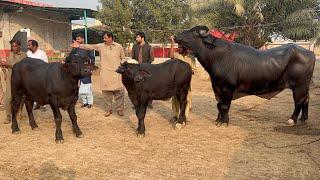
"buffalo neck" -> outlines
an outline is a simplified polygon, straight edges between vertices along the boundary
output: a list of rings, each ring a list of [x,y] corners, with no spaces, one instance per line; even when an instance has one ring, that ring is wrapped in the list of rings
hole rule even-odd
[[[214,48],[210,49],[206,47],[202,44],[198,44],[194,43],[192,49],[195,54],[196,57],[199,62],[208,73],[211,73],[212,66],[214,62],[215,57],[214,59],[215,50]]]
[[[73,84],[78,84],[78,81],[81,79],[80,76],[76,76],[72,75],[69,71],[68,73],[68,70],[64,69],[63,68],[62,79],[66,79],[70,81],[67,81]]]
[[[129,94],[135,93],[137,87],[135,82],[133,80],[129,78],[124,74],[122,74],[122,82],[123,84],[126,88]]]

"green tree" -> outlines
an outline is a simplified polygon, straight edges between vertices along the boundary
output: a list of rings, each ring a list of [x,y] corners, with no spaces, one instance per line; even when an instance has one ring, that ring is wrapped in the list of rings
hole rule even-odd
[[[133,14],[132,27],[135,31],[140,30],[144,31],[148,35],[149,41],[158,42],[164,42],[168,40],[168,36],[173,33],[177,30],[186,28],[190,26],[191,18],[191,11],[190,6],[187,0],[132,0],[133,10]]]
[[[130,29],[132,25],[131,19],[132,21],[133,15],[132,4],[130,0],[100,0],[102,7],[101,9],[98,9],[98,12],[96,16],[103,24],[107,25],[108,30],[113,32],[115,35],[115,40],[119,43],[125,46],[125,42],[131,41],[132,37],[132,33]]]
[[[191,19],[191,10],[187,0],[99,0],[103,7],[98,10],[97,18],[107,25],[108,29],[116,34],[117,41],[123,44],[126,42],[134,40],[133,33],[140,31],[145,31],[147,38],[150,42],[165,42],[170,34],[174,33],[178,29],[180,30],[189,27]]]
[[[317,7],[317,0],[216,0],[208,5],[200,8],[195,12],[200,22],[207,24],[212,27],[225,27],[223,30],[227,32],[235,31],[239,33],[239,37],[237,41],[257,48],[263,45],[265,42],[270,41],[270,36],[275,35],[281,35],[285,38],[289,38],[295,40],[303,40],[310,39],[316,35],[318,31],[318,23],[314,20],[316,16],[315,8]]]

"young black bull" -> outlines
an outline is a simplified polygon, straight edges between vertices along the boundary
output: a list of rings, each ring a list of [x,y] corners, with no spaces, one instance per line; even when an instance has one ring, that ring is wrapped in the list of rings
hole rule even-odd
[[[285,45],[280,47],[264,51],[257,50],[251,47],[235,43],[230,43],[220,39],[215,38],[208,33],[209,29],[205,26],[197,26],[189,30],[183,32],[176,37],[175,41],[183,46],[192,50],[201,64],[210,75],[213,89],[218,103],[217,105],[219,112],[216,123],[219,126],[224,123],[229,123],[229,116],[228,114],[232,99],[238,98],[239,93],[246,94],[262,96],[268,93],[274,95],[286,88],[292,89],[295,104],[295,108],[290,120],[287,121],[292,125],[296,124],[300,111],[302,110],[301,122],[305,122],[308,118],[309,90],[309,85],[313,74],[315,63],[315,57],[314,53],[292,44]]]
[[[122,74],[122,81],[128,92],[131,101],[134,105],[136,110],[136,114],[139,121],[137,131],[138,135],[144,136],[145,130],[144,120],[148,103],[151,100],[160,100],[167,99],[171,97],[176,96],[180,104],[180,114],[178,120],[178,122],[175,127],[179,129],[186,124],[185,110],[187,102],[187,97],[192,75],[192,70],[190,65],[180,60],[167,60],[166,62],[159,64],[133,64],[125,62],[115,71]]]
[[[78,98],[78,82],[80,78],[91,74],[92,66],[88,65],[85,65],[86,59],[77,55],[71,55],[66,59],[65,64],[57,63],[46,63],[41,60],[30,58],[26,58],[13,66],[11,85],[12,83],[12,133],[19,133],[20,131],[18,126],[16,117],[22,96],[25,95],[26,99],[25,103],[29,118],[29,123],[32,129],[38,128],[33,116],[32,109],[33,103],[35,101],[41,105],[50,104],[53,112],[56,126],[56,143],[63,143],[63,137],[61,127],[62,115],[61,117],[60,108],[68,111],[76,137],[82,137],[82,133],[77,124],[77,117],[75,111],[75,105]]]

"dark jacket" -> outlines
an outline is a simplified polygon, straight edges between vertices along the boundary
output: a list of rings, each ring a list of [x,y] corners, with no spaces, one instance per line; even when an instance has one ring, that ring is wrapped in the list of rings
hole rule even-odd
[[[142,63],[150,63],[150,64],[152,63],[154,59],[153,50],[151,46],[147,43],[146,43],[142,46],[137,45],[139,44],[134,44],[133,48],[132,49],[132,58],[138,61],[139,61],[139,55],[140,47],[142,47]]]
[[[90,51],[79,48],[76,48],[75,51],[75,53],[82,57],[89,57],[90,61],[89,60],[89,64],[93,64],[93,65],[95,64],[95,60],[94,51]],[[80,78],[81,83],[86,84],[92,83],[91,78],[91,76],[86,76],[88,77],[85,77],[81,79]]]

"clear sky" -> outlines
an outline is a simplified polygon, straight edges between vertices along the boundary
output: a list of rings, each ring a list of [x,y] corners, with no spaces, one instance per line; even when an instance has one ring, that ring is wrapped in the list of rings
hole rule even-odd
[[[99,0],[33,0],[31,1],[38,2],[39,2],[51,4],[55,6],[62,7],[79,8],[84,8],[96,10],[98,5],[100,5]],[[80,24],[84,24],[84,22],[80,20],[81,21],[72,21],[73,23]],[[94,23],[94,21],[93,20],[89,18],[88,23],[89,25]]]
[[[96,7],[100,5],[99,0],[33,0],[31,1],[37,2],[48,3],[56,6],[63,7],[83,8],[86,8],[96,10]]]

